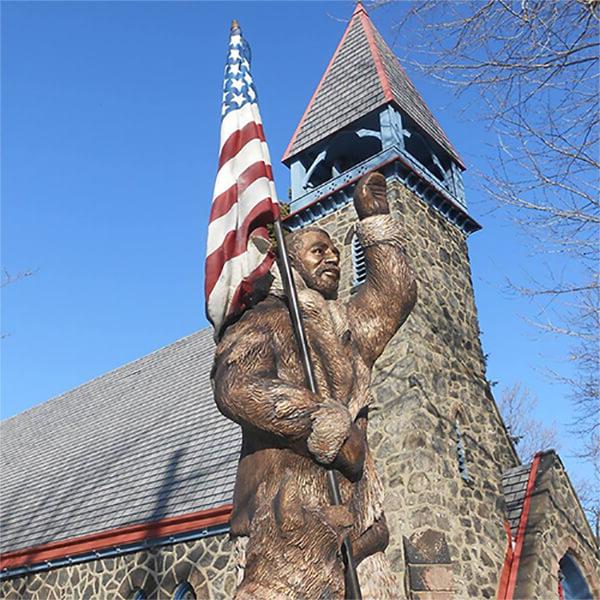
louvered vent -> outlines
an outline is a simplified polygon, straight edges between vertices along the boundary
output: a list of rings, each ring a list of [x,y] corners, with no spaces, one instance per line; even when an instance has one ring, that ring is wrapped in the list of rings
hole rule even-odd
[[[353,286],[357,286],[361,284],[365,281],[367,272],[366,258],[362,247],[355,233],[352,239],[352,255],[353,277]]]

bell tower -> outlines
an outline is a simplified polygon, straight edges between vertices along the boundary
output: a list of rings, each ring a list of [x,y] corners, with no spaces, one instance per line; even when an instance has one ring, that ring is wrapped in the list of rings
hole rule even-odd
[[[501,474],[519,462],[486,381],[466,238],[481,228],[468,211],[462,179],[463,161],[362,6],[358,3],[336,50],[293,135],[282,161],[291,169],[291,204],[287,225],[294,230],[313,223],[327,229],[342,252],[341,294],[352,294],[367,273],[362,250],[352,231],[357,218],[351,202],[354,184],[365,173],[376,170],[386,175],[393,214],[402,222],[406,251],[418,281],[418,301],[410,317],[376,364],[373,380],[375,403],[370,409],[369,441],[386,488],[385,507],[391,539],[387,554],[409,598],[495,597],[507,547]]]

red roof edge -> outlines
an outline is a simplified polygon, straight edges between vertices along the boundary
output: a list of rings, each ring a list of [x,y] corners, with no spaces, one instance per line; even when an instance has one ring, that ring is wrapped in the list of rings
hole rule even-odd
[[[396,101],[393,95],[389,81],[385,72],[381,58],[376,46],[373,33],[374,27],[366,11],[363,9],[365,27],[370,46],[377,68],[387,101]],[[429,111],[434,119],[437,120],[429,108],[423,97],[410,78],[401,61],[396,57],[397,62],[405,77],[410,83],[421,102]],[[442,132],[454,154],[454,157],[457,161],[462,169],[466,170],[465,163],[454,146],[447,137],[440,125]]]
[[[509,579],[512,562],[514,556],[513,547],[512,534],[509,522],[505,520],[504,525],[507,535],[507,547],[499,584],[497,596],[497,600],[504,600],[505,598]]]
[[[524,542],[532,499],[538,472],[543,452],[538,452],[534,457],[531,465],[523,506],[515,539],[515,546],[513,555],[511,560],[510,573],[503,596],[500,596],[500,588],[498,594],[498,600],[514,600],[514,596],[517,580],[519,568]]]
[[[288,145],[281,160],[284,162],[292,155],[290,153],[298,135],[302,125],[310,110],[339,52],[348,34],[353,22],[357,15],[364,11],[364,9],[359,1],[355,8],[354,12],[334,53],[328,64],[326,69],[317,86],[300,120]]]
[[[392,102],[394,99],[390,83],[384,69],[382,60],[376,45],[374,36],[373,25],[367,13],[363,8],[360,14],[361,21],[365,31],[373,60],[375,64],[381,85],[383,89],[385,98],[387,102]],[[357,14],[358,4],[354,14]]]
[[[352,16],[354,16],[362,12],[362,13],[367,14],[367,12],[362,3],[361,0],[357,0]]]
[[[196,512],[165,518],[154,522],[137,524],[77,537],[39,545],[5,553],[0,555],[0,569],[14,568],[26,565],[48,561],[127,544],[183,533],[214,526],[228,524],[231,515],[232,505],[227,504],[218,507]]]

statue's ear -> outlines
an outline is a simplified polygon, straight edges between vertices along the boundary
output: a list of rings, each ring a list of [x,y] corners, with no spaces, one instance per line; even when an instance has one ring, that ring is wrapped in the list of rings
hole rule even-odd
[[[286,471],[279,489],[273,501],[273,511],[276,522],[280,530],[289,532],[304,526],[304,512],[302,507],[296,490],[298,483],[293,481],[289,471]]]

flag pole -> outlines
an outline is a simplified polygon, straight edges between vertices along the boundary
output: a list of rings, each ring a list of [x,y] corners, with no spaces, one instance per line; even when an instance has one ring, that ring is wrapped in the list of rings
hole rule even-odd
[[[274,220],[274,233],[277,244],[279,260],[279,267],[286,296],[288,300],[288,306],[295,336],[298,344],[307,386],[312,393],[317,394],[317,387],[309,351],[305,329],[300,311],[297,293],[293,278],[291,266],[280,219]],[[342,552],[346,567],[345,573],[346,593],[346,599],[361,600],[362,596],[354,562],[350,540],[347,536],[342,542]],[[328,468],[327,473],[328,487],[332,503],[337,506],[342,504],[341,497],[336,471]]]

